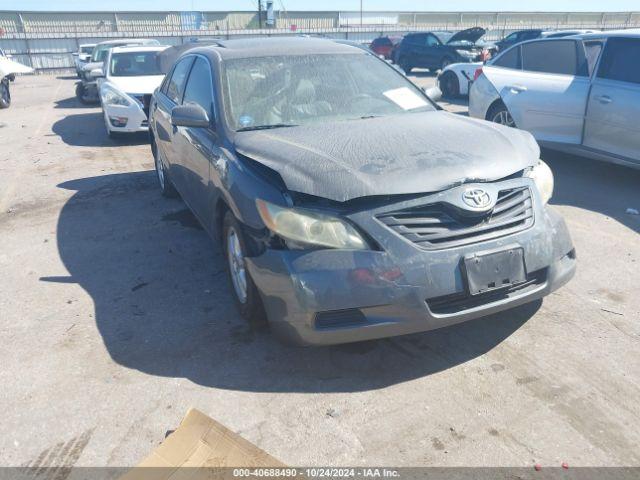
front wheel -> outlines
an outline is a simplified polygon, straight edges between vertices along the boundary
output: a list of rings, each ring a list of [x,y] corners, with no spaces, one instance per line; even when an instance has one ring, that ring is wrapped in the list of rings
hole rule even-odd
[[[443,97],[448,98],[454,98],[460,95],[460,90],[459,81],[456,74],[451,71],[447,71],[442,74],[439,81],[441,92],[442,90]]]
[[[8,108],[11,103],[11,97],[9,87],[9,82],[6,78],[1,80],[0,81],[0,109]]]
[[[242,317],[255,326],[266,324],[266,317],[258,290],[251,277],[246,266],[245,258],[248,252],[247,244],[244,233],[240,224],[231,211],[226,211],[223,222],[223,233],[224,251],[226,258],[228,276],[231,284],[235,303]]]

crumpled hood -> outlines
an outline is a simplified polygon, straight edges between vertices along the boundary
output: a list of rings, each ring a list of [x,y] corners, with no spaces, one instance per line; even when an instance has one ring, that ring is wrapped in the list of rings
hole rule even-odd
[[[363,196],[425,193],[443,190],[457,184],[473,181],[493,181],[503,178],[535,164],[539,158],[539,147],[529,133],[487,122],[439,111],[367,119],[315,124],[269,130],[240,132],[236,134],[235,145],[238,152],[278,172],[289,190],[338,201],[345,201]]]

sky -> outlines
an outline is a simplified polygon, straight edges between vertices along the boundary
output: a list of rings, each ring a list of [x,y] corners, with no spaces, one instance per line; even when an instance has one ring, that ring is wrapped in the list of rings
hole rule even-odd
[[[521,0],[517,2],[509,0],[363,0],[363,10],[378,11],[390,10],[395,11],[636,11],[640,10],[640,0],[553,0]],[[0,0],[0,10],[19,10],[23,11],[40,10],[50,11],[121,10],[157,10],[203,11],[254,10],[258,0],[77,0]],[[274,0],[276,9],[281,9],[282,4],[288,10],[360,10],[360,0]]]

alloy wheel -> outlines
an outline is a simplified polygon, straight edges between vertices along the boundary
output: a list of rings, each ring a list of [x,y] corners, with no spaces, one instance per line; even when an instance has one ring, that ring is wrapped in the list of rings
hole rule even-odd
[[[227,235],[227,253],[231,277],[234,289],[238,299],[243,305],[247,300],[247,280],[244,256],[238,236],[234,228],[229,228]]]
[[[496,113],[492,119],[493,122],[510,127],[515,127],[515,122],[512,117],[508,110],[501,110]]]

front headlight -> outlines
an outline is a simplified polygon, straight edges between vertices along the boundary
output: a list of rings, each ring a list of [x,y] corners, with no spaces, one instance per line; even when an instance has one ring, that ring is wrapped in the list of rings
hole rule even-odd
[[[533,179],[538,189],[544,204],[548,203],[553,194],[554,184],[554,179],[552,171],[546,163],[540,160],[539,163],[526,173],[526,176]]]
[[[259,213],[266,226],[273,232],[290,241],[332,248],[347,249],[369,249],[368,245],[359,233],[349,224],[339,218],[310,211],[292,208],[283,208],[257,198],[256,205]]]
[[[122,94],[112,89],[108,88],[104,88],[101,93],[102,100],[102,104],[109,105],[130,106],[131,104],[129,100]]]

